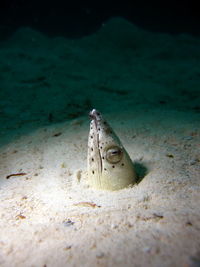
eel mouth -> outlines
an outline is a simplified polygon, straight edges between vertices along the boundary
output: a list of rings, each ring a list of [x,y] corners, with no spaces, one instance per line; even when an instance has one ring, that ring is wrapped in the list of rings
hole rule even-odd
[[[96,142],[97,149],[99,156],[100,172],[102,172],[102,161],[99,145],[99,139],[98,126],[100,118],[100,113],[95,109],[93,109],[93,110],[89,112],[89,117],[94,123],[93,125],[95,129],[94,130]]]

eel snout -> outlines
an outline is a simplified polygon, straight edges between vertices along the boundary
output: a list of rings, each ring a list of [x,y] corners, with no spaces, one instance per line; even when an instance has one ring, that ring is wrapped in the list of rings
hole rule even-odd
[[[93,110],[89,112],[89,117],[91,120],[95,119],[93,120],[97,120],[97,119],[100,115],[100,113],[95,109],[93,109]]]

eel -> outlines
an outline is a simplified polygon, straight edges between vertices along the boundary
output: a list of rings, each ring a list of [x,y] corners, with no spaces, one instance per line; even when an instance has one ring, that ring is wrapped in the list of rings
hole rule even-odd
[[[102,116],[98,110],[93,109],[89,114],[91,120],[88,141],[87,169],[89,186],[95,188],[95,189],[110,190],[112,191],[121,189],[127,187],[132,184],[136,183],[136,173],[132,162],[128,154],[123,146],[121,142],[113,130]]]

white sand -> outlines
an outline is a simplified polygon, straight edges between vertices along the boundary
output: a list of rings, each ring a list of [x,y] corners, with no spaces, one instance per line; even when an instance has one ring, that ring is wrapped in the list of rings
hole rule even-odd
[[[69,40],[62,38],[50,39],[30,29],[21,29],[8,41],[0,45],[1,70],[0,111],[1,136],[0,145],[0,266],[44,266],[199,266],[200,260],[200,122],[199,110],[200,66],[199,39],[184,35],[173,37],[168,35],[147,33],[121,19],[117,18],[110,21],[96,34],[79,40]],[[89,123],[87,112],[93,107],[99,109],[113,127],[129,153],[136,167],[140,182],[133,187],[114,192],[93,190],[87,186],[86,164]],[[23,172],[27,175],[5,178],[8,174]],[[83,204],[79,202],[93,203],[97,206]]]

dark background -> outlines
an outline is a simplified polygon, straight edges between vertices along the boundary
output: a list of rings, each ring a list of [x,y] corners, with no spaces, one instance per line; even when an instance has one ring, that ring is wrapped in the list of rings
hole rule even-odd
[[[129,0],[121,1],[94,1],[91,3],[84,1],[45,1],[15,0],[3,0],[0,4],[0,39],[5,39],[19,27],[24,26],[29,26],[41,31],[51,36],[60,35],[76,38],[92,33],[99,29],[104,22],[108,19],[115,16],[121,16],[141,27],[147,30],[161,32],[167,32],[172,34],[183,33],[188,33],[194,35],[200,36],[200,11],[198,7],[194,2],[185,0],[181,1],[151,1],[147,0],[133,1]]]

